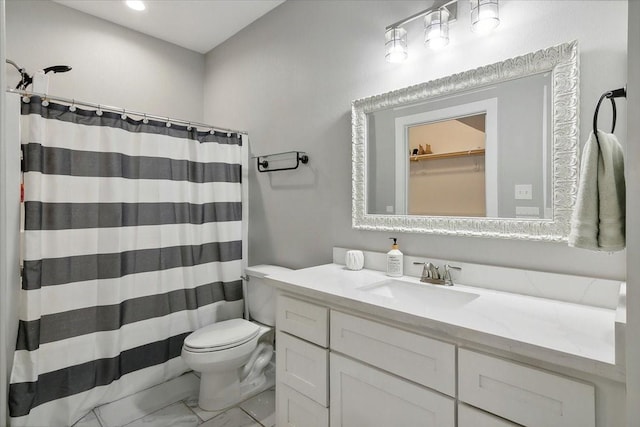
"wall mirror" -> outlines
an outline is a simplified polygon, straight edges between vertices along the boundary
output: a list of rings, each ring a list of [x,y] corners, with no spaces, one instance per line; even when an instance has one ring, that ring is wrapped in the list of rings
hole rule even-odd
[[[578,42],[574,41],[497,63],[387,93],[352,101],[353,202],[352,209],[353,228],[366,230],[395,231],[553,241],[567,241],[570,217],[577,190],[578,166],[578,97],[579,81]]]

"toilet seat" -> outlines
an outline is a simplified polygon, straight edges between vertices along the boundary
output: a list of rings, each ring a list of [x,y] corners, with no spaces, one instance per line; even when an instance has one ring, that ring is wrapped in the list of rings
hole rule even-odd
[[[199,329],[187,336],[184,342],[184,349],[190,352],[199,353],[219,351],[239,346],[252,340],[258,335],[261,329],[259,325],[253,323],[243,319],[238,318],[215,323]]]

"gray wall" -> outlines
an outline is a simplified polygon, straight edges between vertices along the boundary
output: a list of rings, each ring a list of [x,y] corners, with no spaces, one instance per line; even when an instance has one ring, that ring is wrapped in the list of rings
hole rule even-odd
[[[73,69],[69,73],[51,75],[49,89],[50,94],[165,116],[196,121],[202,120],[203,97],[202,89],[205,71],[203,55],[125,28],[49,1],[35,0],[8,0],[6,4],[7,57],[13,60],[30,73],[48,66],[60,64],[70,65]],[[7,80],[14,88],[20,76],[13,67],[7,67]]]
[[[428,3],[409,1],[292,1],[283,4],[208,54],[206,60],[204,119],[250,131],[250,152],[260,154],[291,150],[308,151],[310,164],[295,171],[257,174],[253,165],[250,176],[249,264],[274,263],[296,268],[330,262],[332,245],[381,251],[389,250],[388,236],[396,234],[402,249],[406,254],[621,279],[625,276],[625,255],[594,253],[557,244],[351,230],[351,129],[350,104],[352,100],[426,81],[575,39],[581,42],[581,140],[587,135],[595,103],[603,91],[626,83],[626,1],[501,1],[501,24],[497,31],[483,39],[470,32],[468,26],[468,2],[460,2],[461,19],[451,27],[451,45],[437,52],[422,48],[422,23],[408,25],[410,60],[403,64],[388,64],[383,60],[384,27],[424,8]],[[621,106],[618,136],[624,141],[626,110]],[[608,110],[603,110],[602,121],[607,121]]]

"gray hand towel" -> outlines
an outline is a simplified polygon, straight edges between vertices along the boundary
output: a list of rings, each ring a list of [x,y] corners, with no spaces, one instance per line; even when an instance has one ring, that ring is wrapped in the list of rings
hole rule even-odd
[[[571,222],[571,231],[569,237],[569,246],[602,251],[613,251],[622,250],[625,246],[625,190],[623,150],[615,135],[598,131],[598,136],[600,143],[600,150],[593,132],[585,145],[580,172],[581,172],[577,199],[574,209]]]

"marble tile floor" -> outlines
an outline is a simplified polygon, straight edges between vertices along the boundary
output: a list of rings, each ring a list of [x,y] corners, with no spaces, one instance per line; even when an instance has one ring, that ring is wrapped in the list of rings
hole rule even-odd
[[[197,397],[199,389],[199,378],[191,372],[167,382],[116,401],[97,407],[72,427],[219,427],[275,427],[275,389],[271,388],[227,410],[215,412],[204,411],[197,406]]]

